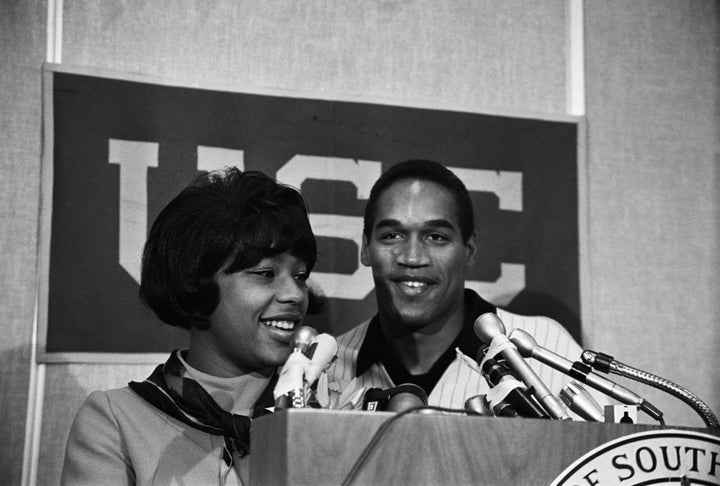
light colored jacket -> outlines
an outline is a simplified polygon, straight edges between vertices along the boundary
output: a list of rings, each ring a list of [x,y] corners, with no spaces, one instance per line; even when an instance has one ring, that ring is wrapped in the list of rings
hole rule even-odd
[[[248,456],[242,459],[235,457],[234,466],[227,466],[223,460],[224,437],[210,434],[190,427],[158,410],[126,387],[107,391],[94,391],[86,400],[78,412],[71,429],[67,445],[61,485],[219,485],[236,485],[248,483]]]

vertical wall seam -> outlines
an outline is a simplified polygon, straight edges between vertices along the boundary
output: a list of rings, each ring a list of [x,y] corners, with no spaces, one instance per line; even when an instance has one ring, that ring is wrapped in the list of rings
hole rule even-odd
[[[594,324],[591,269],[590,204],[589,155],[589,138],[587,122],[583,120],[578,125],[578,233],[580,253],[579,258],[581,323],[581,344],[589,345],[586,330]],[[585,61],[584,0],[566,0],[566,92],[567,114],[582,117],[586,117]]]
[[[571,115],[581,116],[585,115],[585,74],[584,51],[584,23],[583,0],[567,0],[566,7],[566,92],[567,113]]]
[[[28,395],[21,482],[22,486],[35,486],[37,482],[42,419],[44,404],[44,396],[46,365],[37,362],[39,295],[40,284],[39,277],[39,272],[36,272],[36,292],[30,354],[30,369],[28,385]],[[63,0],[48,0],[47,4],[46,41],[46,62],[60,64],[62,60],[62,30]],[[35,256],[40,262],[40,254]]]
[[[47,45],[46,50],[46,61],[50,63],[55,63],[60,64],[62,61],[62,43],[63,25],[62,21],[63,9],[63,0],[48,0],[46,41]]]

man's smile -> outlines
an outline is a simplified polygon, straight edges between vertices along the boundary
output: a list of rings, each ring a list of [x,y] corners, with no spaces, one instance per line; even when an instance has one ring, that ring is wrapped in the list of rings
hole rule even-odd
[[[419,296],[427,292],[436,282],[428,277],[422,276],[412,276],[403,275],[399,276],[394,276],[389,279],[400,292],[404,295],[411,297]]]

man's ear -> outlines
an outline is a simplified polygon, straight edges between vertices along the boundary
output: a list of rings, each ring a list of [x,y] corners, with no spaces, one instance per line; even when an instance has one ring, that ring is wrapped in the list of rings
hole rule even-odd
[[[370,262],[368,246],[368,242],[367,238],[365,234],[363,234],[362,239],[361,249],[360,256],[361,263],[365,266],[370,266]]]
[[[475,232],[473,232],[468,239],[465,245],[466,249],[466,254],[465,265],[470,266],[475,263],[478,251],[477,236]]]

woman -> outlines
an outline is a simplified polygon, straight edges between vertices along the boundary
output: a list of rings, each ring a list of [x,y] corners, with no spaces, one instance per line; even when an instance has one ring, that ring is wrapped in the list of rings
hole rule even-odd
[[[166,363],[157,367],[149,378],[120,389],[93,392],[79,410],[69,435],[62,478],[64,484],[246,484],[250,421],[273,405],[273,390],[276,380],[276,368],[284,364],[290,354],[289,341],[294,328],[300,325],[311,303],[306,281],[316,260],[316,246],[303,197],[297,190],[277,183],[260,172],[243,172],[233,168],[204,175],[178,195],[162,211],[152,226],[143,254],[140,298],[164,323],[189,329],[189,348],[173,352]]]

